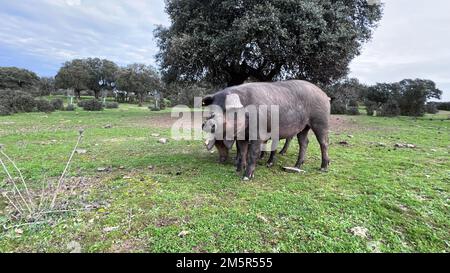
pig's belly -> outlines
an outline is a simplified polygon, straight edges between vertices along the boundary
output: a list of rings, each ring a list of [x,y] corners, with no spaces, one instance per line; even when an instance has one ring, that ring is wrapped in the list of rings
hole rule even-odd
[[[304,130],[307,125],[308,125],[306,120],[302,119],[298,119],[294,120],[287,118],[285,119],[280,119],[279,129],[279,133],[280,139],[282,139],[294,137],[302,131]]]

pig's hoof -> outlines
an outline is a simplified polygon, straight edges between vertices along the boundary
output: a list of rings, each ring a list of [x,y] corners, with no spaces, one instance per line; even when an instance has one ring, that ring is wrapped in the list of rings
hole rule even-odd
[[[244,176],[243,181],[250,181],[250,178],[246,177],[245,178]]]
[[[274,164],[273,162],[269,162],[268,164],[267,162],[267,168],[271,168],[275,165]]]
[[[323,172],[328,172],[328,168],[321,168],[320,171]]]

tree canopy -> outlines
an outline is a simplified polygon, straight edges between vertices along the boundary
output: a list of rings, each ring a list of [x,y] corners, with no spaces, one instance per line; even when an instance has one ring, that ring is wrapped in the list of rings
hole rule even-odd
[[[383,108],[383,105],[389,105],[390,108],[399,108],[394,113],[408,116],[421,116],[425,113],[426,101],[433,98],[437,99],[441,99],[442,91],[438,89],[433,81],[425,79],[405,79],[395,83],[379,83],[373,86],[369,87],[365,99],[366,107]]]
[[[121,69],[118,74],[117,79],[117,87],[121,90],[129,92],[133,92],[137,94],[139,100],[140,106],[143,103],[145,96],[148,92],[157,91],[161,89],[160,77],[156,69],[150,65],[138,64],[131,64],[126,67]]]
[[[264,81],[295,78],[308,80],[318,84],[328,84],[345,76],[348,72],[348,66],[351,60],[360,53],[361,46],[370,39],[373,31],[382,15],[382,6],[369,3],[365,0],[269,0],[265,1],[253,0],[213,0],[209,1],[187,0],[166,0],[166,10],[172,22],[170,27],[159,26],[155,32],[160,49],[157,58],[161,66],[164,78],[167,82],[180,81],[191,81],[196,82],[205,80],[211,83],[233,85],[240,84],[249,79]]]
[[[342,103],[347,106],[353,102],[356,102],[360,100],[365,96],[367,92],[368,86],[365,85],[359,82],[359,80],[355,78],[346,78],[340,81],[339,81],[332,85],[325,88],[324,89],[327,94],[333,101],[337,101]]]
[[[93,58],[89,58],[85,60],[88,71],[89,76],[88,80],[86,84],[89,90],[93,90],[97,97],[102,88],[111,88],[110,84],[116,80],[116,75],[119,71],[119,67],[113,62],[105,59]],[[102,86],[98,83],[103,80],[104,85]]]
[[[56,89],[55,85],[55,81],[54,77],[41,77],[39,83],[40,95],[44,95],[44,96],[52,94]]]
[[[67,89],[74,89],[77,96],[79,96],[81,90],[90,90],[94,92],[96,97],[97,97],[102,88],[108,87],[109,84],[115,81],[115,77],[119,69],[119,67],[113,62],[105,59],[93,58],[88,58],[86,59],[75,59],[64,64],[60,69],[55,78],[57,87]],[[101,81],[105,82],[105,86],[100,86],[99,83]]]
[[[84,60],[80,59],[74,59],[74,60],[66,62],[64,64],[60,69],[55,78],[57,88],[68,89],[74,89],[76,96],[79,97],[82,90],[88,89],[88,84],[90,77],[87,66]]]

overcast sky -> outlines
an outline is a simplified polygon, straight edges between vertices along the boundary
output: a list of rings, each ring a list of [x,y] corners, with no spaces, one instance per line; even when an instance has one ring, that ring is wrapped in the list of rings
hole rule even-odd
[[[137,62],[155,65],[154,56],[157,50],[152,30],[159,24],[168,25],[169,21],[164,12],[164,0],[130,0],[126,1],[114,0],[22,0],[18,1],[0,0],[0,66],[16,66],[33,70],[40,75],[53,76],[64,61],[81,57],[99,57],[111,59],[121,65]],[[446,0],[385,0],[385,14],[371,42],[364,46],[362,55],[356,58],[351,65],[351,75],[368,84],[398,81],[405,78],[426,78],[434,80],[444,92],[444,99],[450,102],[450,2]]]

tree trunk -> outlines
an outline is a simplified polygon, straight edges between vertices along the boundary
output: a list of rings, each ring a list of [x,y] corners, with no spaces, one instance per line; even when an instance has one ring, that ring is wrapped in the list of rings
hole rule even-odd
[[[139,102],[138,106],[141,107],[143,106],[144,97],[143,94],[139,94],[138,96],[139,98]]]
[[[75,95],[78,101],[81,100],[81,90],[77,89],[74,90],[75,94]]]

